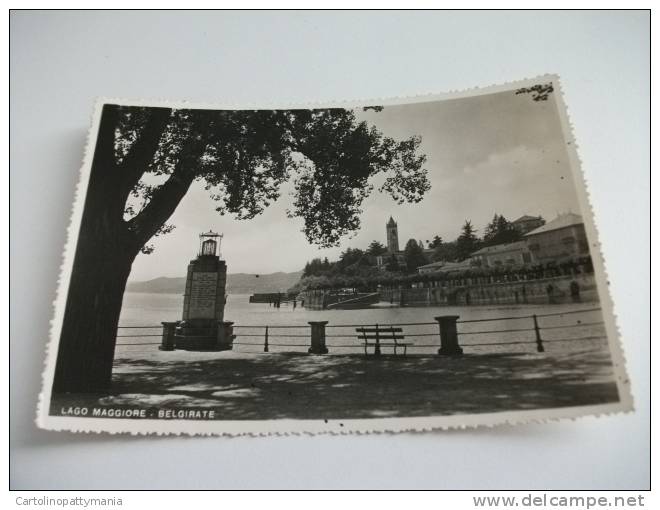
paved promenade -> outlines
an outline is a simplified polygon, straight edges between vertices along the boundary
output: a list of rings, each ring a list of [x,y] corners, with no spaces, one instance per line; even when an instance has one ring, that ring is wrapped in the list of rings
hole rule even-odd
[[[116,359],[112,394],[108,396],[62,397],[54,401],[53,410],[65,405],[125,407],[214,409],[218,419],[263,419],[296,418],[303,419],[393,417],[479,413],[610,403],[618,399],[609,356],[604,347],[591,347],[566,353],[468,354],[458,358],[422,356],[367,358],[362,355],[339,355],[317,356],[303,354],[161,351],[121,356]]]

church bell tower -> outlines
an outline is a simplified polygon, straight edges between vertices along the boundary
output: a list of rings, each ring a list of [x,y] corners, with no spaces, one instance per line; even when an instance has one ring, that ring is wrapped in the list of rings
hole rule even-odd
[[[389,253],[393,254],[399,252],[398,231],[397,223],[393,219],[390,215],[389,220],[386,225],[387,239],[387,248]]]

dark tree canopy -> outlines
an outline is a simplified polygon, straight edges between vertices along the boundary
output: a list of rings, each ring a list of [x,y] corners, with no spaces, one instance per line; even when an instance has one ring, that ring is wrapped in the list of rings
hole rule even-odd
[[[492,220],[486,227],[483,239],[483,245],[488,246],[514,242],[520,240],[522,236],[521,232],[510,222],[502,215],[495,214]]]
[[[462,228],[461,234],[459,236],[456,241],[456,250],[457,260],[461,261],[466,259],[475,251],[480,248],[480,240],[476,235],[476,231],[469,220],[466,220]]]
[[[441,236],[437,235],[436,234],[430,242],[427,241],[428,247],[432,249],[433,249],[437,248],[443,244],[443,240]]]
[[[432,257],[431,257],[433,261],[453,261],[457,260],[458,256],[457,241],[452,241],[450,242],[443,242],[436,246],[433,253]]]
[[[114,159],[117,166],[134,174],[126,193],[132,196],[125,208],[128,229],[145,243],[153,236],[169,231],[172,227],[157,221],[158,212],[168,208],[166,203],[181,200],[180,191],[196,180],[203,180],[220,214],[232,213],[237,219],[249,219],[259,214],[279,197],[281,183],[290,179],[295,190],[292,208],[286,213],[291,217],[301,217],[304,222],[303,231],[309,241],[324,247],[335,246],[343,236],[359,227],[362,202],[373,189],[370,179],[377,174],[386,175],[378,191],[387,192],[398,203],[420,201],[430,186],[423,164],[427,157],[417,152],[422,139],[416,136],[401,142],[382,135],[377,129],[357,120],[354,111],[343,109],[219,111],[215,110],[176,110],[114,106],[108,106],[116,117]],[[148,184],[153,180],[161,180],[156,184]]]
[[[395,273],[401,270],[398,260],[395,254],[391,254],[388,258],[386,264],[386,269],[388,272]]]
[[[406,244],[404,251],[404,258],[407,272],[412,273],[416,272],[417,268],[428,263],[423,251],[423,248],[418,241],[411,239]]]
[[[355,274],[361,266],[366,266],[370,265],[366,254],[363,250],[356,248],[348,248],[343,252],[341,253],[339,259],[336,264],[336,269],[340,272],[346,274]]]
[[[331,270],[332,266],[327,257],[323,259],[315,258],[309,262],[307,262],[304,268],[302,277],[317,276],[321,275],[326,274]]]
[[[367,249],[367,254],[371,256],[378,256],[383,254],[387,252],[387,249],[383,244],[376,240],[375,240],[370,243],[370,244]]]
[[[546,101],[551,93],[555,90],[554,89],[552,82],[544,84],[538,84],[530,87],[522,88],[515,91],[516,95],[523,94],[531,94],[534,101]]]

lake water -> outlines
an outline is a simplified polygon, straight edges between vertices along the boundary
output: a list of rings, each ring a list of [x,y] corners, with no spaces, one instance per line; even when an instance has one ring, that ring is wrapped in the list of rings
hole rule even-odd
[[[308,310],[299,306],[294,310],[290,304],[284,304],[278,309],[265,304],[250,304],[248,295],[229,295],[225,310],[225,320],[235,322],[235,351],[264,352],[265,327],[269,326],[269,348],[271,352],[292,351],[305,352],[309,345],[309,321],[327,321],[327,344],[332,354],[364,352],[354,330],[357,325],[390,324],[401,324],[407,341],[413,342],[415,346],[408,352],[428,354],[436,352],[439,346],[438,326],[433,317],[441,315],[459,315],[459,340],[466,352],[535,352],[533,321],[529,316],[537,314],[546,352],[606,348],[605,332],[600,311],[587,311],[599,307],[599,303],[579,303],[556,305],[495,305],[460,307],[393,307],[386,303],[368,309],[352,310]],[[138,353],[155,349],[160,341],[161,322],[181,320],[183,297],[177,294],[125,293],[121,316],[118,343],[131,345],[118,346],[118,354],[132,352]]]

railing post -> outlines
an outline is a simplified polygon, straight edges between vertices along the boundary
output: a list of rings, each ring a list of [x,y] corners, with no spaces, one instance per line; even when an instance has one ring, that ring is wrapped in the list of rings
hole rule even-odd
[[[328,350],[326,346],[326,341],[325,328],[328,321],[310,321],[309,323],[311,327],[311,346],[308,350],[308,353],[313,354],[327,354]]]
[[[435,318],[439,325],[441,347],[437,353],[441,355],[452,356],[459,356],[463,354],[463,349],[459,346],[456,322],[460,316],[452,315],[435,317]]]
[[[221,350],[232,350],[233,346],[233,340],[235,339],[235,335],[233,333],[233,322],[229,321],[218,321],[217,328],[217,338],[216,349]]]
[[[537,352],[544,352],[545,350],[543,345],[539,327],[537,317],[536,315],[533,315],[534,328],[537,347]]]
[[[266,326],[265,331],[264,351],[265,352],[269,352],[269,345],[268,330],[268,326]]]
[[[376,326],[376,341],[374,351],[374,355],[377,356],[381,355],[381,351],[379,333],[379,327],[377,323]]]
[[[159,347],[159,350],[166,351],[171,351],[175,349],[175,330],[178,322],[161,322],[163,328],[161,344]]]

